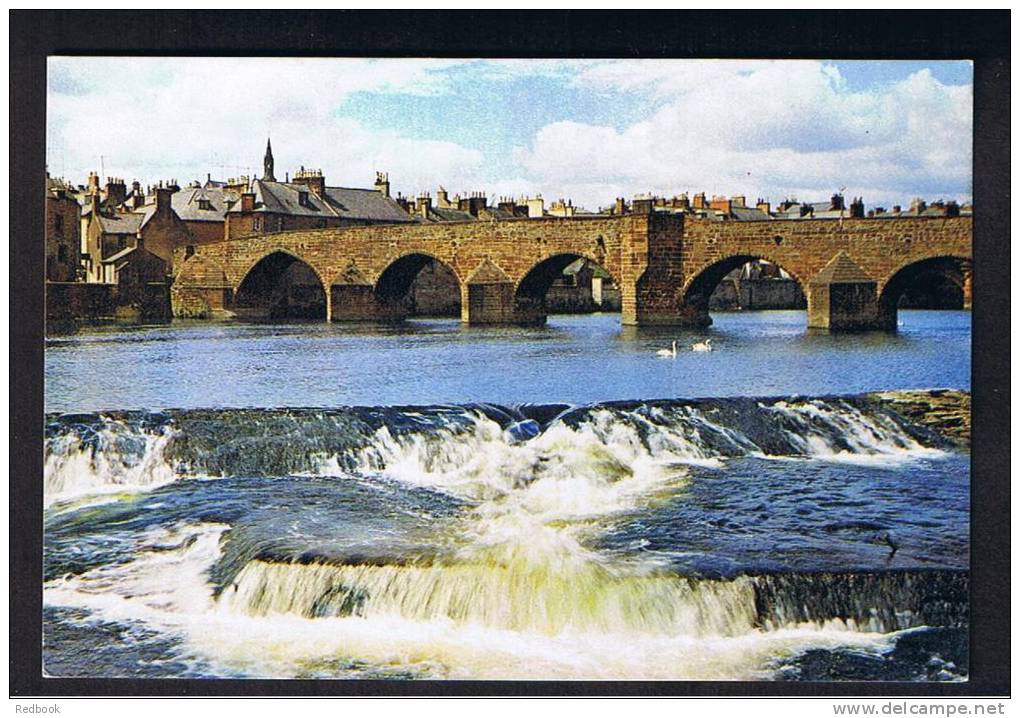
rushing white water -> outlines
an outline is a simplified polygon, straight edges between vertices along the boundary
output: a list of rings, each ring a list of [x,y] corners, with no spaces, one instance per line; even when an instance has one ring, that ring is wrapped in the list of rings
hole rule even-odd
[[[770,631],[754,630],[752,580],[694,583],[681,579],[598,579],[592,587],[573,586],[551,574],[537,587],[525,577],[460,568],[338,567],[251,563],[238,578],[236,591],[228,586],[217,601],[205,574],[219,554],[224,525],[202,524],[150,532],[144,549],[131,561],[49,581],[43,589],[46,605],[85,608],[96,618],[149,626],[181,640],[178,658],[196,656],[245,675],[278,676],[331,672],[334,662],[364,661],[382,670],[410,671],[416,675],[455,678],[558,678],[747,679],[763,677],[771,660],[812,647],[855,646],[872,651],[888,650],[894,638],[889,634],[853,632],[837,621],[824,625],[791,625]],[[319,592],[335,580],[351,580],[376,593],[366,602],[375,606],[361,615],[312,617],[305,615]],[[478,594],[478,581],[489,586],[490,592]]]
[[[114,424],[97,430],[94,442],[85,444],[76,433],[68,433],[55,437],[48,442],[44,470],[44,504],[49,506],[56,502],[97,494],[146,490],[161,486],[176,480],[177,475],[164,454],[174,433],[167,427],[155,432],[132,431],[122,424]],[[130,431],[130,447],[121,446],[122,436]]]
[[[866,414],[856,407],[845,403],[833,405],[815,399],[797,402],[780,401],[771,405],[759,404],[761,408],[791,421],[794,429],[783,430],[789,440],[811,458],[849,463],[870,464],[902,463],[920,458],[935,458],[946,455],[944,451],[922,445],[889,417],[879,413]]]
[[[443,537],[450,550],[427,562],[379,564],[248,560],[217,590],[209,573],[222,557],[222,537],[232,527],[217,523],[184,524],[145,533],[133,558],[49,581],[44,588],[46,605],[85,608],[98,618],[146,625],[179,639],[181,654],[254,676],[326,675],[353,661],[423,676],[497,678],[580,678],[747,679],[767,676],[772,660],[812,647],[855,646],[876,652],[890,648],[894,629],[880,614],[806,616],[798,609],[761,616],[758,579],[698,580],[671,574],[654,554],[619,555],[592,548],[613,517],[676,495],[687,484],[691,465],[721,469],[729,457],[767,453],[747,432],[714,420],[696,406],[644,406],[633,409],[595,408],[573,422],[555,421],[531,440],[521,441],[484,415],[407,433],[381,426],[354,452],[358,474],[454,495],[466,508]],[[167,426],[137,433],[131,443],[113,432],[88,445],[73,433],[50,440],[46,477],[47,501],[103,491],[155,487],[176,479],[168,452],[173,433]],[[776,417],[795,452],[811,458],[924,456],[927,450],[891,419],[842,404],[793,400],[759,406]],[[307,454],[310,473],[350,478],[349,458],[315,449]]]

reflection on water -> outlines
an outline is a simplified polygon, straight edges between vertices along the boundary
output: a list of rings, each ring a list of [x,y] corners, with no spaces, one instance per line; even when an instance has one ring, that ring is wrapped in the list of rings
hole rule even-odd
[[[553,316],[546,327],[468,327],[453,319],[424,319],[392,324],[221,324],[177,322],[167,327],[109,327],[48,339],[46,357],[46,410],[64,411],[132,408],[416,404],[478,401],[583,403],[628,398],[850,393],[889,388],[970,387],[970,313],[961,311],[900,311],[902,325],[897,333],[819,334],[806,331],[804,311],[715,313],[713,326],[703,331],[621,326],[616,314]],[[691,345],[711,336],[715,352],[691,353]],[[655,356],[675,339],[680,349],[675,360]]]

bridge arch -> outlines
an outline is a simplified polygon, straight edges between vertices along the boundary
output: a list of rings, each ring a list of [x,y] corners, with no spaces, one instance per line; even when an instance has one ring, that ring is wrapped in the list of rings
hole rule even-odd
[[[681,294],[683,305],[702,316],[706,324],[711,323],[708,315],[710,299],[716,289],[727,275],[749,263],[761,260],[769,263],[789,276],[796,284],[799,290],[798,304],[806,295],[807,282],[794,271],[790,271],[784,263],[772,255],[756,252],[747,252],[728,256],[724,258],[711,260],[698,268],[687,277],[682,285]]]
[[[456,269],[432,254],[422,251],[412,251],[390,260],[376,280],[373,289],[376,300],[384,305],[400,307],[404,316],[433,314],[460,316],[461,288],[462,281]]]
[[[610,279],[611,287],[604,288],[618,292],[621,280],[605,267],[604,259],[600,259],[583,252],[568,252],[548,254],[535,262],[514,285],[514,312],[521,323],[544,323],[551,304],[555,308],[562,308],[568,311],[593,311],[604,303],[609,306],[608,295],[603,292],[602,279]],[[579,283],[569,295],[570,299],[561,296],[550,302],[549,294],[556,283],[564,278],[564,272],[574,264]],[[618,309],[618,301],[610,305],[613,310]],[[598,289],[590,282],[598,278]]]
[[[972,263],[969,258],[952,255],[940,255],[908,262],[897,267],[879,286],[879,307],[883,324],[890,328],[897,327],[897,312],[902,302],[907,299],[917,304],[926,305],[930,308],[970,308]]]
[[[292,251],[282,248],[277,248],[269,251],[253,262],[243,274],[234,291],[233,310],[240,317],[258,319],[325,319],[328,315],[326,289],[326,284],[314,266]]]

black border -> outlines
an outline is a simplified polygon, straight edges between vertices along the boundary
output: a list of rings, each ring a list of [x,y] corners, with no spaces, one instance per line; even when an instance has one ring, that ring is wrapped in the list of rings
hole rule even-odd
[[[1009,165],[1010,11],[614,11],[269,11],[10,11],[10,217],[11,472],[10,495],[10,694],[16,696],[395,695],[603,695],[852,696],[899,695],[951,696],[1008,695],[1010,671],[1009,331]],[[464,57],[671,57],[911,59],[971,59],[975,60],[974,195],[977,210],[974,225],[973,389],[971,679],[959,684],[847,683],[454,681],[432,682],[347,681],[54,679],[41,677],[41,561],[44,296],[43,192],[45,157],[45,64],[50,54],[129,55],[459,56]]]

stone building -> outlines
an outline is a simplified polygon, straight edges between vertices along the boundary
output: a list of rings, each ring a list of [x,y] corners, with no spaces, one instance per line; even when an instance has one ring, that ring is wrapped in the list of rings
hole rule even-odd
[[[46,280],[56,282],[72,282],[78,279],[80,264],[81,241],[80,232],[80,206],[74,196],[73,189],[63,179],[51,178],[47,172],[45,205]]]
[[[178,190],[172,186],[171,205],[173,212],[186,228],[190,236],[187,240],[181,240],[177,246],[200,245],[224,240],[227,211],[240,199],[240,193],[234,189],[209,180],[204,186],[196,182]],[[156,192],[146,196],[145,205],[134,210],[148,214],[154,209],[156,202]]]
[[[306,170],[303,166],[290,181],[276,182],[271,146],[267,144],[263,177],[253,182],[239,193],[240,199],[227,209],[224,235],[226,239],[291,230],[374,224],[391,224],[410,223],[415,221],[389,194],[389,180],[380,174],[373,189],[329,187],[321,170]]]
[[[98,193],[92,195],[86,239],[86,281],[113,284],[118,283],[113,266],[107,260],[132,247],[144,247],[148,253],[157,256],[164,264],[164,277],[172,271],[173,249],[188,245],[193,239],[188,228],[173,209],[171,199],[174,188],[161,185],[155,189],[155,201],[150,205],[132,211],[123,206],[117,211],[103,210]]]

